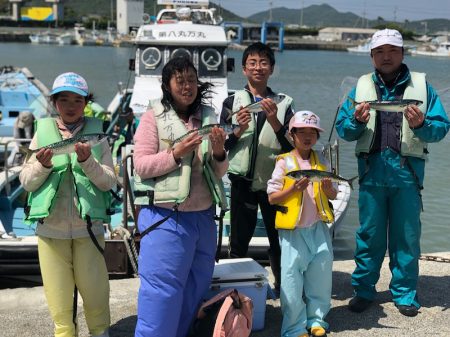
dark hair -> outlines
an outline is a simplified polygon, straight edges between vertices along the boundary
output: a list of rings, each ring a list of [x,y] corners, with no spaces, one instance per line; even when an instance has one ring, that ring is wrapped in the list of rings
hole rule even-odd
[[[163,67],[162,74],[162,82],[161,89],[162,87],[163,96],[161,102],[164,107],[164,112],[168,111],[172,108],[176,108],[172,105],[173,101],[173,98],[169,90],[170,86],[170,81],[172,77],[178,73],[183,73],[189,70],[189,69],[193,69],[197,77],[198,87],[198,92],[196,97],[193,103],[189,107],[188,113],[190,114],[194,112],[199,108],[201,104],[207,104],[206,100],[210,99],[212,91],[209,89],[214,85],[209,82],[202,82],[198,80],[198,75],[197,70],[194,65],[189,58],[184,56],[182,57],[176,57],[172,59]]]
[[[90,93],[86,96],[84,96],[84,101],[85,99],[86,105],[89,101],[93,101],[94,100],[94,96],[93,93]],[[61,92],[48,96],[54,105],[57,99],[61,93]]]
[[[242,59],[242,66],[245,66],[248,57],[253,54],[257,54],[260,56],[264,56],[268,58],[271,66],[273,67],[275,64],[275,58],[273,50],[267,45],[263,43],[259,42],[257,42],[248,46],[244,51]]]

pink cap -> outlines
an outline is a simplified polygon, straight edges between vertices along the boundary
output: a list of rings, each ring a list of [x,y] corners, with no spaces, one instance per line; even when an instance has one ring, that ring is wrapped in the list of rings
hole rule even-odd
[[[320,126],[320,119],[317,115],[310,111],[298,111],[294,114],[289,123],[289,132],[294,128],[314,128],[322,132],[324,131]]]

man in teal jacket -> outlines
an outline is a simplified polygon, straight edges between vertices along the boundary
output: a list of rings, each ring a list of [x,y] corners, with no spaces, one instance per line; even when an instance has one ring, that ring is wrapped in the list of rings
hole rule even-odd
[[[371,57],[375,70],[359,79],[356,87],[349,93],[349,97],[340,108],[335,128],[340,136],[347,141],[357,141],[356,150],[360,183],[359,198],[359,209],[360,227],[356,233],[355,270],[352,275],[352,283],[356,295],[350,300],[349,309],[355,312],[361,312],[368,308],[373,301],[376,294],[375,286],[379,278],[380,270],[387,248],[389,252],[391,276],[390,289],[394,302],[401,314],[408,316],[416,316],[420,307],[416,290],[419,272],[418,261],[420,254],[420,240],[421,230],[420,213],[422,209],[421,191],[423,182],[427,143],[437,142],[444,138],[450,127],[450,123],[439,98],[435,91],[425,79],[425,74],[411,72],[403,62],[404,52],[402,35],[396,30],[385,29],[376,32],[371,39]],[[401,112],[389,112],[372,109],[368,102],[375,100],[398,100],[401,99],[415,99],[423,102],[416,105],[409,105]]]

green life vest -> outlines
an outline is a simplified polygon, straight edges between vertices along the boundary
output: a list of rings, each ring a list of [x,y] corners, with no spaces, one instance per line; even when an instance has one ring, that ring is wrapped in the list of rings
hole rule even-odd
[[[30,193],[28,197],[29,212],[25,219],[29,224],[46,217],[50,214],[55,203],[55,197],[58,191],[60,184],[66,175],[71,172],[74,179],[74,187],[78,201],[77,206],[78,211],[82,219],[86,220],[87,215],[93,220],[102,220],[105,222],[110,222],[110,217],[107,213],[111,203],[111,196],[109,192],[102,191],[95,186],[84,173],[77,160],[76,153],[52,156],[52,171],[45,182],[35,191]],[[44,118],[36,121],[37,144],[39,148],[62,140],[56,122],[53,118]],[[102,133],[102,127],[103,123],[100,119],[85,117],[85,124],[80,134]],[[100,161],[102,153],[101,143],[91,148],[92,154],[97,161]]]
[[[400,148],[402,156],[411,156],[425,159],[426,155],[426,148],[427,144],[418,138],[410,128],[405,117],[403,117],[401,132],[401,146]],[[427,101],[427,94],[425,73],[410,72],[411,78],[404,92],[403,99],[416,99],[424,102],[418,107],[422,112],[426,113],[428,104]],[[373,144],[376,126],[376,110],[370,109],[370,118],[361,136],[358,140],[355,149],[356,155],[363,153],[369,153]],[[378,100],[374,82],[372,78],[372,72],[361,77],[358,81],[356,89],[355,101],[360,102],[365,101]]]
[[[243,133],[234,147],[229,152],[229,167],[228,172],[237,175],[246,176],[251,168],[252,151],[257,149],[252,185],[251,187],[253,191],[266,190],[267,186],[267,182],[270,178],[274,167],[276,155],[280,153],[281,147],[278,141],[275,133],[269,123],[264,123],[263,127],[259,135],[258,139],[256,139],[256,121],[255,117],[252,113],[248,129]],[[247,106],[252,102],[248,91],[244,90],[239,90],[234,94],[233,111],[239,110],[241,106]],[[292,102],[292,98],[286,95],[285,99],[278,103],[277,118],[283,125],[286,113]],[[232,123],[237,125],[236,113],[232,118]],[[258,141],[258,147],[252,145]]]
[[[135,191],[146,193],[137,193],[135,204],[144,205],[163,203],[181,203],[189,196],[191,173],[191,165],[193,158],[193,152],[192,154],[183,157],[179,168],[162,176],[142,180],[136,173],[134,181]],[[152,107],[155,117],[158,131],[160,151],[169,150],[168,144],[160,139],[177,139],[189,131],[173,109],[169,111],[164,112],[164,108],[161,103],[153,102]],[[213,202],[225,209],[227,204],[222,180],[217,178],[210,164],[211,159],[211,155],[209,151],[209,140],[205,139],[202,143],[202,156],[203,171],[205,178],[213,198]],[[217,123],[216,115],[213,108],[206,106],[202,106],[202,126]],[[153,192],[153,202],[149,198],[148,192]]]

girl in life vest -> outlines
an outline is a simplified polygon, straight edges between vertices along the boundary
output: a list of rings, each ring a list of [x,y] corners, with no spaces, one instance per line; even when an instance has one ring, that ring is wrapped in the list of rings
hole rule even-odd
[[[329,165],[321,154],[312,149],[323,130],[320,126],[320,118],[311,111],[297,111],[289,122],[289,131],[294,143],[295,148],[290,152],[278,156],[275,168],[269,181],[267,190],[270,204],[280,206],[276,218],[276,227],[279,232],[281,251],[281,292],[280,296],[283,319],[281,333],[282,337],[291,336],[308,337],[308,332],[313,336],[325,336],[328,325],[324,320],[331,306],[332,264],[333,256],[330,233],[326,222],[333,222],[333,213],[329,206],[328,200],[336,198],[337,192],[330,179],[323,179],[318,182],[312,182],[306,177],[296,180],[287,175],[290,171],[312,169],[329,171]]]
[[[25,190],[29,191],[28,204],[25,220],[29,223],[37,223],[38,249],[40,267],[45,293],[51,316],[54,322],[54,335],[58,337],[70,337],[77,336],[76,307],[78,291],[82,297],[85,316],[90,335],[98,337],[107,337],[110,323],[108,272],[103,254],[105,243],[103,224],[109,222],[110,191],[114,186],[116,181],[110,149],[107,140],[93,144],[77,142],[73,153],[57,154],[48,145],[83,134],[102,134],[103,121],[95,118],[84,117],[84,109],[90,97],[86,80],[76,73],[63,73],[55,79],[50,98],[59,115],[55,118],[43,118],[36,121],[36,131],[30,145],[30,150],[38,149],[24,165],[20,175],[20,180]]]

